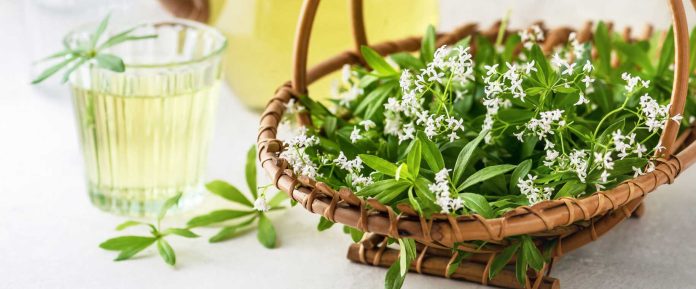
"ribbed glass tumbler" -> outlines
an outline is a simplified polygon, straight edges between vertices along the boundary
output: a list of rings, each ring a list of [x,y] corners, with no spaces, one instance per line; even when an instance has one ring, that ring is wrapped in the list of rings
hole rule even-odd
[[[157,38],[124,42],[107,51],[122,58],[127,66],[125,72],[117,73],[91,65],[83,66],[71,76],[70,81],[85,164],[89,193],[92,203],[103,210],[130,216],[155,216],[165,200],[182,191],[180,207],[190,207],[199,200],[203,191],[202,184],[218,95],[222,70],[222,53],[226,46],[226,39],[214,29],[198,23],[178,20],[140,25],[131,35],[157,35]],[[66,36],[65,43],[69,47],[78,46],[89,38],[89,31],[78,30]]]

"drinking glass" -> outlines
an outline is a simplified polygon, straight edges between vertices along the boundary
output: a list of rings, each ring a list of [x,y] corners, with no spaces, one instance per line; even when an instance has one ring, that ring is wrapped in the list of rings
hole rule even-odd
[[[138,25],[131,35],[145,35],[156,34],[157,38],[123,42],[104,52],[122,57],[126,66],[125,72],[119,73],[88,64],[75,71],[69,81],[72,92],[85,166],[89,195],[93,204],[103,210],[130,216],[155,216],[165,200],[181,192],[180,208],[190,207],[199,201],[204,190],[202,184],[222,72],[222,55],[227,44],[225,37],[215,29],[198,23],[182,20],[169,21]],[[78,29],[65,37],[65,46],[77,47],[89,39],[90,29]],[[110,36],[125,29],[113,29]]]

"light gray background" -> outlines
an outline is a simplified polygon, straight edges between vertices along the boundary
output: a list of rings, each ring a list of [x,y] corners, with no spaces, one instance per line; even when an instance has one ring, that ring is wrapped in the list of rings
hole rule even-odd
[[[0,108],[0,288],[371,288],[381,288],[385,270],[351,263],[345,259],[349,239],[336,228],[321,234],[314,229],[317,218],[298,207],[272,216],[280,237],[280,249],[264,250],[252,234],[225,243],[210,245],[203,239],[193,240],[171,238],[179,263],[175,269],[165,266],[153,250],[147,250],[143,256],[131,261],[115,263],[110,260],[116,255],[97,248],[98,243],[117,234],[111,229],[124,219],[103,213],[91,206],[85,193],[82,166],[70,99],[66,89],[51,84],[40,87],[29,87],[30,61],[38,51],[48,50],[72,23],[100,18],[85,12],[47,25],[34,18],[38,13],[24,1],[0,0]],[[692,224],[696,216],[696,169],[684,173],[675,184],[663,187],[649,197],[645,218],[628,220],[599,240],[566,256],[554,269],[553,275],[560,278],[563,288],[696,288],[696,227]],[[512,8],[512,26],[521,26],[543,17],[550,25],[581,24],[586,19],[613,19],[619,29],[625,25],[641,26],[648,20],[665,28],[670,18],[665,1],[466,1],[442,0],[442,28],[448,28],[462,21],[480,21],[487,25]],[[229,90],[224,89],[218,110],[217,129],[210,156],[209,179],[223,178],[241,186],[244,151],[255,139],[257,115],[243,108]],[[484,288],[476,285],[414,274],[409,274],[404,288]],[[162,15],[154,1],[142,1],[144,8],[132,12],[134,19]],[[179,225],[190,216],[218,206],[217,199],[209,196],[201,208],[190,214],[169,220],[166,224]],[[200,230],[204,237],[210,237],[215,230]],[[692,24],[694,19],[691,6],[685,2]],[[129,1],[110,1],[119,5],[128,5]]]

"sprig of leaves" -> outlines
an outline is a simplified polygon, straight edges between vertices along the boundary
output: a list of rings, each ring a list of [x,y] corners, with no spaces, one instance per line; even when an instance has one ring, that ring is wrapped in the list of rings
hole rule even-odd
[[[176,255],[173,249],[169,243],[165,238],[168,236],[173,235],[189,238],[195,238],[200,237],[187,228],[172,228],[162,229],[160,225],[161,221],[166,215],[169,210],[178,204],[182,194],[178,193],[177,195],[165,201],[158,215],[156,225],[154,224],[131,220],[124,222],[116,227],[116,231],[121,231],[127,228],[137,226],[144,226],[149,227],[151,236],[139,236],[131,235],[118,237],[110,239],[100,244],[99,247],[106,250],[115,251],[120,252],[115,261],[120,261],[129,259],[145,249],[156,243],[159,254],[166,263],[172,266],[176,265]]]
[[[62,80],[63,84],[68,80],[71,74],[81,66],[87,63],[94,63],[99,67],[116,72],[125,72],[125,65],[122,59],[115,55],[104,52],[106,49],[127,41],[134,41],[146,39],[156,38],[158,35],[147,35],[135,36],[130,34],[138,27],[131,28],[116,34],[107,39],[100,44],[99,42],[107,28],[110,17],[108,14],[90,36],[89,41],[80,43],[75,47],[71,47],[65,42],[65,49],[38,61],[60,60],[59,62],[47,68],[34,79],[31,83],[36,84],[41,82],[64,69]]]
[[[237,205],[241,205],[244,209],[220,209],[190,219],[187,224],[188,228],[192,228],[223,224],[219,232],[210,238],[208,242],[215,243],[231,239],[242,235],[248,232],[256,225],[257,229],[257,238],[262,245],[267,248],[274,248],[277,244],[276,240],[277,235],[274,227],[266,212],[286,208],[281,204],[288,198],[284,192],[278,192],[266,203],[265,191],[267,187],[263,188],[259,196],[256,184],[256,166],[255,157],[256,149],[253,145],[248,151],[246,160],[245,173],[247,185],[250,193],[251,199],[236,187],[224,181],[218,180],[206,184],[206,188],[212,193]],[[232,224],[226,223],[233,220],[239,221]]]

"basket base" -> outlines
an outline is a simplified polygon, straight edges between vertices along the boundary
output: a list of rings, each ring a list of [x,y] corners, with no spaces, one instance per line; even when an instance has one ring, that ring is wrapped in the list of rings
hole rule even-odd
[[[645,207],[644,202],[641,202],[631,215],[632,218],[641,218],[645,213]]]
[[[528,276],[527,286],[519,284],[515,276],[515,269],[506,267],[492,279],[487,279],[488,271],[487,262],[482,262],[482,256],[465,260],[447,277],[447,272],[453,259],[452,254],[446,250],[418,246],[418,259],[412,263],[410,271],[425,274],[477,283],[496,287],[522,289],[527,288],[552,289],[560,289],[560,280],[546,275],[550,272],[550,267],[546,267],[541,274],[535,276],[531,275]],[[399,250],[387,247],[386,239],[381,235],[371,234],[359,243],[350,245],[347,256],[349,260],[362,264],[383,267],[388,267],[398,260]]]

